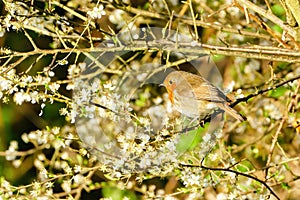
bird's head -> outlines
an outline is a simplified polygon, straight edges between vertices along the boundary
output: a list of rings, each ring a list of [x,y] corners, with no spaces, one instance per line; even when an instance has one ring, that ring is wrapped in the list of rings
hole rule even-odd
[[[169,74],[168,75],[165,79],[161,85],[165,87],[169,95],[169,98],[172,103],[174,102],[174,91],[176,88],[178,83],[178,79],[179,80],[177,76],[178,74],[175,72],[173,72]]]

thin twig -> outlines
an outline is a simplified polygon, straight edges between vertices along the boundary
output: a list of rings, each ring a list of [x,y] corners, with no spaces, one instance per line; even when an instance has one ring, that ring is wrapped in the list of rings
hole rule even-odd
[[[248,174],[233,170],[229,168],[221,168],[209,167],[202,165],[204,164],[198,165],[185,164],[181,163],[180,166],[187,167],[197,167],[208,170],[217,171],[221,171],[234,173],[234,174],[246,177],[254,180],[260,183],[265,186],[276,199],[280,200],[279,196],[278,196],[266,182],[254,176]]]
[[[275,85],[271,87],[269,87],[265,89],[259,90],[256,92],[248,95],[248,96],[241,98],[238,99],[234,102],[230,104],[230,107],[233,107],[241,102],[246,102],[250,99],[261,94],[268,92],[268,91],[276,89],[286,84],[295,80],[296,80],[300,79],[300,75],[298,76],[297,76],[288,80],[282,82]]]

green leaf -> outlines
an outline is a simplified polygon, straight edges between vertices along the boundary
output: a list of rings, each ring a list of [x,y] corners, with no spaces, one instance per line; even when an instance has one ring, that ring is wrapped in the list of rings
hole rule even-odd
[[[282,17],[285,15],[285,11],[283,7],[281,6],[282,5],[276,4],[272,6],[271,9],[273,13],[277,16],[281,18]]]
[[[290,187],[287,183],[283,182],[282,181],[281,186],[282,188],[286,190],[290,189]]]
[[[202,139],[201,134],[205,131],[208,126],[204,127],[199,127],[198,129],[189,131],[190,132],[184,133],[180,136],[180,140],[176,147],[178,153],[183,153],[187,151],[189,151],[195,148],[199,143]]]
[[[111,186],[107,185],[103,187],[102,192],[104,198],[109,198],[113,200],[117,200],[124,199],[126,197],[131,200],[136,200],[137,198],[133,192],[126,190],[122,190],[114,186]]]
[[[283,33],[283,29],[279,26],[277,25],[273,25],[272,27],[272,31],[273,30],[279,33]]]
[[[285,163],[283,164],[286,169],[290,171],[291,169],[287,163]]]
[[[284,95],[287,90],[288,92],[288,89],[284,87],[280,87],[274,90],[272,90],[269,92],[269,96],[275,98],[276,98],[280,97]]]
[[[225,56],[221,55],[216,55],[212,56],[212,58],[213,62],[218,62],[224,60],[224,58],[227,58]]]
[[[247,167],[242,165],[238,165],[237,168],[239,172],[248,172],[248,168]]]

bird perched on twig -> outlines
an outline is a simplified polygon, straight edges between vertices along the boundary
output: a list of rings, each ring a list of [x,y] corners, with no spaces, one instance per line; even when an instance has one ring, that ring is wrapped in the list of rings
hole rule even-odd
[[[173,71],[166,77],[162,85],[166,87],[171,102],[174,106],[176,110],[185,115],[192,118],[208,115],[213,109],[219,108],[223,110],[232,116],[236,119],[243,122],[246,118],[239,113],[234,109],[229,106],[231,100],[221,91],[207,80],[201,76],[186,72],[182,71]]]

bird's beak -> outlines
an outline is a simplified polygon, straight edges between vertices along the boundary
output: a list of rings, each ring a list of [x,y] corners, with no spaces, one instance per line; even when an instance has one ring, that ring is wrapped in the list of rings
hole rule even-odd
[[[162,83],[158,85],[161,87],[166,85],[163,84],[165,83]]]

